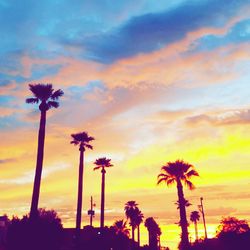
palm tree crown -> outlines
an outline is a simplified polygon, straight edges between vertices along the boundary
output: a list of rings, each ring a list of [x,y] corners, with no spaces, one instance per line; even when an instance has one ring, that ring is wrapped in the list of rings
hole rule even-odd
[[[192,211],[190,215],[190,220],[191,222],[195,222],[199,221],[200,217],[200,215],[198,211]]]
[[[59,107],[59,103],[55,100],[57,100],[65,93],[60,89],[54,91],[52,84],[44,84],[41,83],[37,84],[29,84],[29,88],[32,93],[33,93],[34,97],[28,98],[26,99],[26,103],[30,103],[32,104],[41,102],[40,106],[39,104],[39,108],[42,112],[42,110],[47,110],[53,107],[53,108],[57,108]]]
[[[128,201],[125,205],[124,209],[125,211],[126,216],[129,217],[131,211],[132,211],[137,208],[138,204],[137,205],[136,201]]]
[[[195,176],[199,176],[198,172],[194,169],[193,165],[187,163],[182,160],[178,160],[174,162],[169,162],[161,168],[162,172],[162,173],[158,175],[158,180],[157,184],[160,184],[161,182],[165,182],[168,186],[173,184],[176,182],[183,181],[186,186],[191,190],[195,188],[193,184],[190,180],[191,177]]]
[[[89,136],[87,132],[79,132],[81,133],[71,134],[71,136],[73,139],[71,142],[71,144],[78,145],[80,145],[79,149],[85,151],[85,148],[88,148],[92,150],[93,148],[93,146],[89,144],[90,142],[94,140],[94,137]]]
[[[148,217],[145,221],[144,226],[145,224],[145,227],[149,230],[147,231],[154,232],[152,233],[158,235],[158,236],[162,234],[161,230],[159,226],[156,222],[153,217]]]
[[[113,225],[114,230],[115,228],[116,234],[122,234],[126,236],[129,236],[129,231],[130,231],[127,227],[127,222],[123,220],[117,220]]]
[[[111,163],[111,159],[108,159],[105,157],[101,158],[95,159],[97,160],[93,163],[97,166],[93,169],[95,170],[99,170],[98,169],[102,168],[102,169],[107,167],[111,167],[114,165],[112,164]]]

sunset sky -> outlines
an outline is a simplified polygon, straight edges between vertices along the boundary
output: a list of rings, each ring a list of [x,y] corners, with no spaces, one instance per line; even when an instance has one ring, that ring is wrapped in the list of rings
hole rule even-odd
[[[25,99],[32,96],[27,84],[34,83],[52,83],[55,89],[62,89],[65,94],[60,100],[60,108],[48,111],[44,164],[39,206],[57,210],[65,227],[75,226],[79,149],[70,143],[72,133],[86,131],[96,139],[93,143],[94,150],[86,152],[84,179],[83,225],[90,223],[85,211],[89,209],[90,196],[93,195],[96,205],[95,225],[99,226],[100,190],[101,173],[93,170],[95,159],[104,156],[112,159],[114,167],[107,170],[106,181],[106,225],[111,225],[115,220],[124,218],[124,204],[129,200],[136,200],[146,219],[152,215],[163,230],[162,245],[175,246],[179,240],[180,228],[175,224],[180,220],[175,203],[177,199],[176,187],[157,186],[156,182],[161,166],[167,162],[182,159],[194,165],[201,177],[192,179],[197,188],[193,191],[184,190],[186,197],[193,205],[188,208],[188,218],[191,211],[196,210],[199,199],[203,195],[209,236],[213,236],[222,216],[230,215],[249,220],[250,148],[250,3],[245,0],[102,0],[44,1],[22,0],[0,0],[0,194],[0,214],[21,215],[29,213],[35,167],[37,146],[37,137],[40,114],[37,105],[26,104]],[[147,234],[143,228],[142,243],[147,243]],[[199,224],[200,236],[204,235],[202,224]],[[191,235],[194,240],[193,225],[190,226]]]

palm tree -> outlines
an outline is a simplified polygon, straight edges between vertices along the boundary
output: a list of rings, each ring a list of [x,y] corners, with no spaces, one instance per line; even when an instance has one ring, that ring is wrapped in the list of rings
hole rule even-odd
[[[106,159],[108,158],[105,157],[97,159],[94,163],[97,166],[93,169],[96,170],[101,169],[102,176],[101,191],[101,207],[100,224],[100,228],[103,229],[104,227],[104,216],[105,198],[105,176],[106,170],[104,169],[110,167],[114,166],[110,163],[111,159]]]
[[[188,248],[189,243],[188,238],[188,228],[187,230],[188,224],[186,214],[186,207],[185,209],[186,201],[184,197],[183,188],[182,182],[183,183],[191,190],[195,188],[193,184],[190,180],[191,177],[200,175],[198,173],[191,164],[187,163],[182,160],[177,160],[174,162],[169,162],[161,168],[161,172],[158,176],[158,180],[157,184],[160,184],[161,182],[165,182],[168,186],[173,184],[176,183],[177,187],[179,209],[180,213],[180,224],[182,232],[181,237],[181,245],[184,249]]]
[[[200,215],[198,211],[192,211],[190,215],[190,221],[194,223],[195,229],[196,241],[198,241],[198,235],[197,222],[199,221],[200,217]]]
[[[153,217],[150,217],[146,219],[144,224],[148,231],[149,245],[150,249],[155,250],[157,250],[157,246],[159,241],[160,241],[161,230],[159,226],[156,222]]]
[[[46,113],[49,109],[54,108],[58,108],[59,104],[57,100],[65,93],[60,89],[54,91],[52,84],[44,84],[40,83],[38,84],[29,84],[29,88],[33,95],[33,97],[26,99],[26,103],[32,104],[36,104],[40,103],[39,105],[39,109],[41,113],[40,117],[40,121],[38,137],[38,142],[37,155],[35,175],[33,189],[32,199],[30,213],[30,218],[34,218],[38,216],[38,206],[40,190],[41,178],[43,165],[44,147],[45,138],[46,118]]]
[[[128,237],[129,237],[129,229],[127,227],[127,222],[123,220],[117,220],[113,225],[114,231],[115,229],[116,234],[120,235],[124,235]]]
[[[77,207],[76,222],[76,226],[77,234],[81,233],[80,232],[81,226],[81,222],[82,202],[83,184],[83,180],[84,160],[84,153],[86,149],[86,148],[93,149],[92,145],[89,144],[90,142],[94,140],[94,138],[90,136],[89,136],[87,132],[79,132],[81,133],[71,134],[72,139],[71,144],[78,145],[79,145],[80,156],[79,163],[79,167],[78,186],[78,194]]]
[[[135,220],[138,207],[137,208],[138,204],[134,201],[128,201],[125,205],[124,212],[125,210],[125,214],[127,218],[128,220],[129,218],[131,228],[132,230],[132,237],[133,243],[135,239],[134,235],[134,233],[136,226],[136,220]]]
[[[138,232],[137,236],[138,242],[138,247],[140,247],[140,225],[143,221],[144,216],[142,212],[137,208],[135,210],[135,223],[137,227],[137,234]]]

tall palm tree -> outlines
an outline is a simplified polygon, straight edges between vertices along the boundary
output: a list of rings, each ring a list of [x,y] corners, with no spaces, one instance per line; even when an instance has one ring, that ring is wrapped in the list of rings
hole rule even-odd
[[[199,221],[200,217],[200,215],[198,211],[192,211],[190,215],[190,221],[194,223],[195,229],[196,242],[197,240],[198,242],[198,235],[197,222]]]
[[[143,221],[144,216],[142,212],[137,208],[135,210],[135,221],[137,228],[137,233],[138,247],[140,247],[140,225]]]
[[[93,169],[96,170],[101,169],[102,176],[101,189],[101,207],[100,224],[100,228],[103,229],[104,227],[104,218],[105,200],[105,176],[106,172],[105,168],[111,167],[114,166],[110,163],[111,159],[106,159],[108,158],[105,157],[97,159],[94,163],[97,166]]]
[[[125,205],[124,212],[125,210],[125,214],[127,218],[128,220],[129,218],[131,228],[132,230],[132,237],[133,243],[135,239],[134,234],[136,226],[136,220],[135,220],[138,207],[138,203],[137,205],[136,201],[128,201]]]
[[[153,250],[157,250],[157,246],[159,241],[160,241],[161,230],[159,226],[156,222],[153,217],[150,217],[146,219],[144,224],[148,231],[149,247]]]
[[[79,132],[81,133],[71,134],[72,139],[71,144],[78,145],[79,145],[80,156],[79,163],[79,167],[78,186],[78,196],[77,205],[76,224],[76,228],[78,235],[80,232],[81,226],[81,222],[82,202],[83,184],[83,180],[84,160],[84,153],[86,149],[87,148],[92,150],[93,148],[91,144],[90,146],[90,142],[94,140],[94,138],[90,136],[89,136],[87,132]]]
[[[190,180],[191,177],[200,175],[198,173],[191,164],[187,163],[182,160],[177,160],[174,162],[169,162],[161,168],[161,172],[158,176],[158,180],[157,184],[160,184],[161,182],[165,182],[168,186],[173,184],[176,183],[177,187],[179,209],[180,213],[180,224],[182,232],[181,237],[181,245],[182,249],[187,249],[189,244],[188,235],[188,225],[185,204],[186,206],[186,201],[184,197],[183,188],[183,183],[191,190],[195,188],[193,184]]]
[[[44,84],[40,83],[38,84],[29,84],[29,88],[33,95],[33,97],[26,99],[26,103],[32,104],[36,104],[40,103],[39,105],[39,109],[41,113],[40,117],[40,121],[38,137],[38,142],[37,155],[35,175],[33,189],[32,199],[30,213],[30,218],[34,218],[38,216],[38,206],[40,190],[41,178],[43,165],[44,149],[45,136],[46,120],[46,113],[49,109],[54,108],[59,108],[59,103],[57,100],[65,93],[60,89],[54,91],[52,84]]]
[[[120,235],[124,235],[128,237],[129,237],[129,231],[130,231],[127,227],[127,222],[123,220],[117,220],[113,225],[114,231],[115,229],[116,234]]]

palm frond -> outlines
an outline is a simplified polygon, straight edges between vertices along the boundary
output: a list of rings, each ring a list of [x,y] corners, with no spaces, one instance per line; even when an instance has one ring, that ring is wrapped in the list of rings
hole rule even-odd
[[[166,182],[166,179],[162,178],[158,178],[157,185],[158,185],[163,182]]]
[[[92,150],[93,150],[93,146],[89,144],[85,144],[83,145]]]
[[[164,178],[168,178],[170,176],[164,173],[160,173],[158,176],[158,178],[163,177]]]
[[[167,185],[168,186],[169,186],[173,185],[176,181],[176,179],[174,178],[170,178],[166,181]]]
[[[64,94],[64,92],[60,89],[59,89],[55,91],[51,94],[50,98],[53,100],[56,100]]]
[[[185,185],[191,190],[195,189],[195,187],[193,183],[192,182],[188,180],[184,180]]]
[[[186,173],[187,178],[188,177],[189,178],[193,176],[199,176],[198,172],[195,170],[193,169],[189,171]]]
[[[48,101],[48,103],[47,103],[49,108],[53,108],[51,107],[55,108],[58,108],[59,107],[59,103],[56,101]]]
[[[27,98],[26,101],[26,103],[31,104],[38,103],[39,101],[39,99],[37,98]]]
[[[71,144],[78,145],[79,143],[79,141],[74,140],[70,142]]]
[[[93,168],[94,171],[100,169],[101,167],[102,166],[98,166]]]

